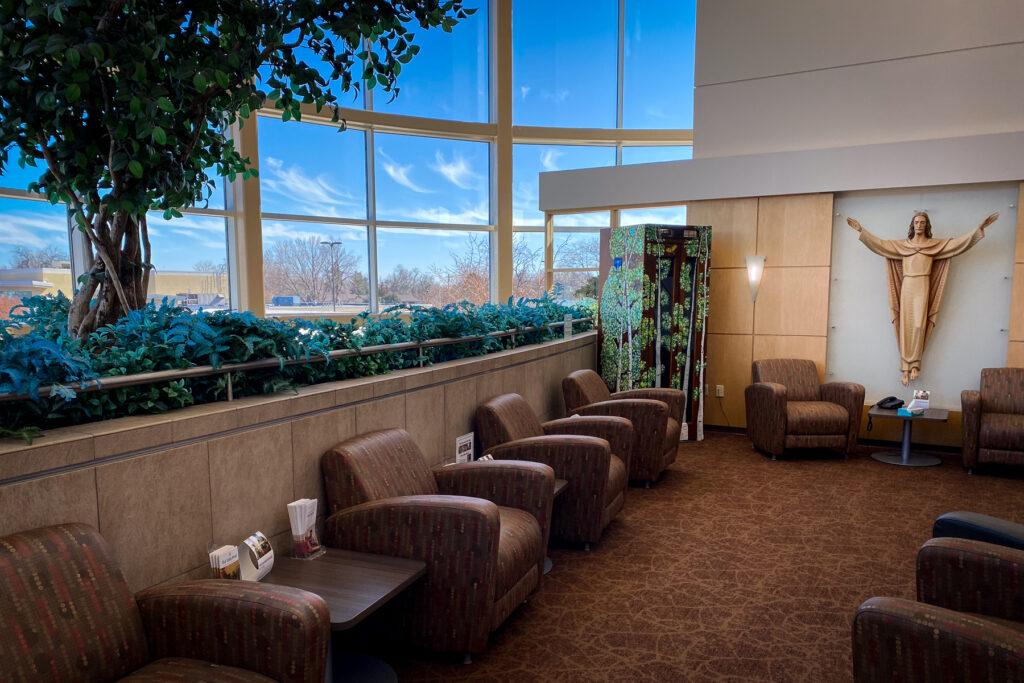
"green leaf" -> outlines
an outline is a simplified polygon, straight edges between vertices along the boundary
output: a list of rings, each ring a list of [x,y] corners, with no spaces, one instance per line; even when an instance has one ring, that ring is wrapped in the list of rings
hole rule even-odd
[[[133,176],[137,178],[141,178],[143,174],[143,166],[139,161],[135,160],[130,160],[127,166],[129,171]]]
[[[157,106],[162,110],[169,113],[175,113],[175,108],[171,101],[166,97],[160,97],[157,101]]]
[[[70,103],[75,102],[81,98],[81,88],[76,82],[68,85],[65,91],[65,100]]]
[[[65,58],[70,66],[73,68],[77,68],[80,63],[81,56],[78,50],[73,47],[69,47],[65,52]]]
[[[207,89],[208,83],[206,79],[202,73],[196,73],[193,78],[193,84],[196,89],[202,91]]]
[[[155,126],[153,129],[151,134],[153,139],[157,144],[161,145],[165,145],[167,142],[167,137],[165,131],[160,126]]]

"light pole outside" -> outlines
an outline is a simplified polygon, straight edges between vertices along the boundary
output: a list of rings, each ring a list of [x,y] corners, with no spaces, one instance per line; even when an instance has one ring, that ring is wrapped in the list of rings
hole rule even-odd
[[[331,247],[331,256],[332,260],[331,273],[332,304],[333,312],[337,312],[337,294],[336,290],[337,278],[337,254],[336,247],[343,244],[341,241],[321,241],[320,244]]]

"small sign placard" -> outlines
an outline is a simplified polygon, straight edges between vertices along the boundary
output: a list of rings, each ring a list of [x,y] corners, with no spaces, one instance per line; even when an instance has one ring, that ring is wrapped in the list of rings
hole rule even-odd
[[[456,438],[456,442],[455,459],[456,463],[464,463],[473,461],[474,447],[474,433],[470,432]]]

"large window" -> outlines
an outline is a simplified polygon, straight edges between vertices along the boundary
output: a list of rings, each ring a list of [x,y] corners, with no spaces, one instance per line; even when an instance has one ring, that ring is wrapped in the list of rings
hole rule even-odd
[[[543,225],[544,217],[538,207],[539,195],[539,173],[544,172],[566,170],[600,166],[610,166],[615,164],[615,148],[607,147],[576,145],[558,145],[520,144],[513,147],[513,221],[516,226]]]
[[[671,2],[660,2],[656,0],[626,0],[624,21],[623,96],[623,128],[693,128],[694,49],[696,14],[696,0],[675,0]]]
[[[618,16],[618,0],[516,0],[513,4],[513,120],[519,125],[603,128],[616,127]]]
[[[376,216],[378,221],[401,221],[435,223],[486,225],[490,222],[489,207],[489,149],[486,143],[403,135],[375,134]]]
[[[479,304],[490,299],[490,254],[488,233],[479,231],[396,228],[382,228],[377,231],[379,270],[378,289],[381,306],[396,304],[422,304],[439,306],[464,300]]]
[[[668,3],[645,0],[517,0],[509,5],[480,0],[475,13],[448,32],[410,27],[421,52],[401,69],[397,99],[377,89],[341,99],[348,125],[344,131],[307,106],[300,121],[281,122],[280,112],[267,108],[236,141],[243,156],[256,155],[247,145],[258,145],[258,194],[220,181],[209,201],[184,210],[182,218],[149,217],[154,269],[149,295],[195,308],[231,307],[233,284],[244,288],[237,304],[251,307],[261,288],[266,312],[272,315],[349,315],[398,303],[444,304],[465,299],[480,303],[498,295],[539,296],[548,284],[557,298],[580,301],[595,293],[599,231],[611,224],[608,212],[555,216],[551,262],[546,263],[543,213],[538,209],[540,172],[690,159],[693,78],[694,0]],[[16,153],[0,181],[0,314],[8,297],[73,290],[73,265],[81,269],[81,236],[70,239],[65,207],[49,205],[24,192],[44,167],[19,168]],[[685,223],[685,206],[621,211],[619,223]],[[236,277],[235,264],[245,268],[249,236],[233,232],[251,227],[262,235],[263,272]],[[507,160],[498,158],[499,131],[513,123],[512,176],[499,173]],[[498,231],[514,230],[512,254],[495,254]],[[498,83],[511,82],[511,111],[499,110]],[[511,211],[512,226],[496,224]]]
[[[484,122],[489,119],[489,56],[488,52],[489,6],[485,1],[466,5],[478,7],[475,13],[455,26],[451,33],[435,30],[425,31],[415,24],[409,26],[421,50],[417,56],[403,67],[398,81],[399,97],[393,97],[378,90],[373,92],[372,107],[377,111],[414,116]]]

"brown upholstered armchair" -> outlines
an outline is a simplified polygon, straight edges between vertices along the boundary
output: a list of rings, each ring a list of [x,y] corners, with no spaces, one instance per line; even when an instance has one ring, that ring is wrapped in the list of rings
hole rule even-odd
[[[685,398],[683,391],[665,388],[637,389],[612,393],[597,372],[587,369],[575,371],[561,381],[567,413],[585,416],[617,416],[631,420],[634,432],[634,440],[629,466],[629,478],[636,481],[653,482],[676,459],[680,436],[682,415]]]
[[[787,449],[798,448],[826,448],[840,450],[845,456],[856,443],[864,404],[864,388],[861,384],[838,382],[820,384],[814,362],[809,360],[790,359],[755,360],[752,365],[753,382],[745,391],[747,431],[756,449],[771,456],[773,460]]]
[[[327,546],[422,560],[428,564],[425,578],[410,589],[412,605],[407,617],[408,635],[415,645],[439,651],[469,654],[484,650],[488,637],[540,584],[552,509],[554,475],[550,467],[534,462],[483,461],[430,469],[409,433],[395,428],[361,435],[340,443],[321,458],[330,517],[326,520],[324,539]]]
[[[491,399],[476,409],[476,432],[481,443],[482,453],[504,460],[523,460],[541,462],[552,467],[555,477],[567,480],[568,484],[556,503],[552,521],[552,534],[562,540],[586,545],[598,541],[604,529],[622,507],[628,483],[627,475],[633,436],[632,424],[621,417],[574,417],[541,423],[525,399],[516,394],[505,394]]]
[[[853,651],[854,677],[857,682],[894,681],[1024,681],[1024,555],[1024,551],[976,541],[956,538],[932,538],[922,547],[917,558],[917,602],[894,598],[870,598],[859,607],[853,622]]]
[[[295,588],[229,580],[186,581],[148,589],[133,596],[99,532],[84,524],[64,524],[14,534],[0,539],[0,678],[6,681],[107,681],[125,678],[134,680],[277,681],[318,683],[324,680],[330,625],[328,609],[321,597]]]
[[[966,390],[961,393],[962,410],[963,466],[971,471],[980,463],[1024,464],[1024,368],[986,368],[981,371],[980,391]]]

